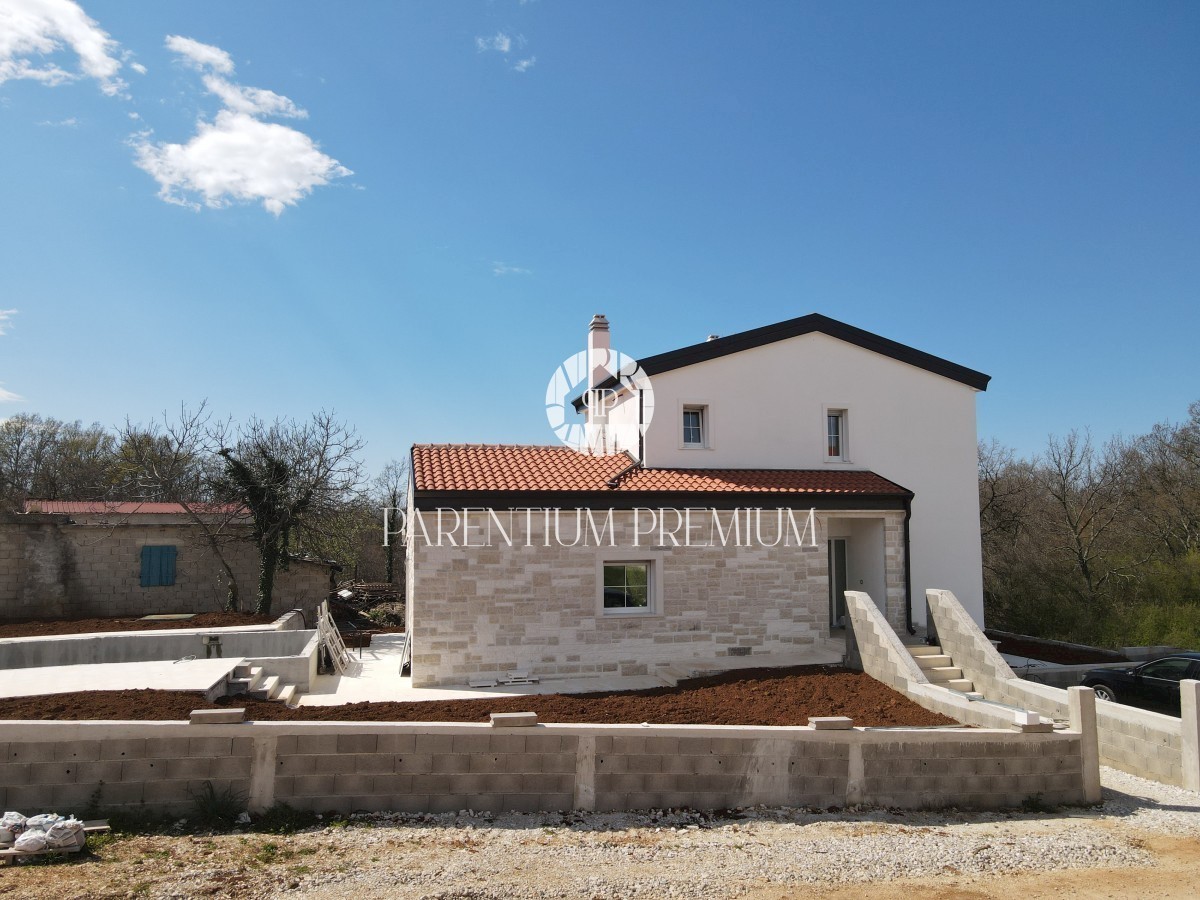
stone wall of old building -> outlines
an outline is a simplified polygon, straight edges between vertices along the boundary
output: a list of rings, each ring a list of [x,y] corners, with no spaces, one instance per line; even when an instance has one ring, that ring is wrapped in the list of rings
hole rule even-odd
[[[109,525],[73,525],[62,516],[30,515],[0,518],[0,619],[37,619],[103,617],[215,611],[222,608],[227,594],[225,573],[211,552],[198,541],[194,526],[186,524],[142,524],[132,521]],[[328,595],[330,566],[298,559],[276,577],[272,614],[299,607],[311,616],[317,604]],[[166,586],[141,587],[141,547],[149,545],[168,545],[177,547],[175,584]],[[243,609],[253,608],[258,576],[258,553],[251,544],[233,543],[224,550],[237,578]]]
[[[793,532],[773,547],[776,510],[764,510],[763,538],[744,539],[750,546],[695,546],[710,536],[707,510],[698,511],[689,546],[678,546],[627,511],[613,511],[613,527],[598,539],[585,522],[585,538],[574,546],[574,512],[563,511],[558,532],[540,513],[518,513],[506,539],[501,528],[478,512],[475,526],[462,530],[449,516],[439,527],[435,512],[423,512],[424,528],[409,521],[409,588],[414,685],[454,684],[516,670],[538,675],[647,674],[660,665],[739,654],[776,653],[813,646],[830,635],[825,514],[816,513],[816,543],[798,547]],[[602,607],[602,567],[605,562],[649,561],[652,568],[652,608],[648,613],[616,614]],[[835,517],[883,519],[881,555],[886,574],[888,619],[904,622],[902,512],[837,512]],[[686,543],[683,531],[674,532],[680,544]]]

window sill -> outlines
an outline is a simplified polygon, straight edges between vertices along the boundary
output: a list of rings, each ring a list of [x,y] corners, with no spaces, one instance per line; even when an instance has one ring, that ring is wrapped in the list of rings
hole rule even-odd
[[[616,608],[607,608],[602,611],[601,617],[618,619],[621,618],[644,618],[661,616],[661,614],[658,610],[651,608],[647,608],[643,609],[639,608],[628,609]]]

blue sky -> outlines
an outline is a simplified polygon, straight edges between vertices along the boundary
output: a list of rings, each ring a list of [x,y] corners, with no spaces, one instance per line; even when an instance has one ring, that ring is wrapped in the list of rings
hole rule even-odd
[[[1088,426],[1099,438],[1181,418],[1200,395],[1200,5],[1184,2],[1076,3],[494,2],[125,2],[0,0],[0,311],[0,388],[0,417],[22,411],[113,424],[204,400],[235,418],[297,416],[332,407],[368,440],[367,462],[375,469],[416,441],[553,442],[542,408],[546,382],[558,362],[580,349],[592,313],[608,314],[616,347],[637,357],[816,311],[992,374],[992,388],[978,398],[980,435],[1035,453],[1049,434]]]

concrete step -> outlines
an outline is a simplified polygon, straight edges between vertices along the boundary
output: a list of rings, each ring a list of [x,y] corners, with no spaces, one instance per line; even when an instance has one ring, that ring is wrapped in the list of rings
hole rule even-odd
[[[949,655],[943,654],[931,654],[914,657],[921,669],[926,670],[939,667],[945,667],[953,665],[953,660]]]
[[[263,667],[244,665],[239,665],[234,668],[233,677],[227,679],[228,694],[232,695],[244,693],[255,690],[263,680],[265,675]]]
[[[271,675],[266,678],[255,688],[247,692],[251,697],[261,700],[267,700],[274,699],[281,689],[281,680],[279,676],[275,675]]]
[[[974,692],[974,686],[972,681],[964,678],[952,679],[942,684],[950,689],[965,693],[970,693]]]
[[[921,657],[941,655],[943,650],[938,646],[922,645],[912,645],[905,647],[913,657]]]
[[[942,666],[924,670],[924,673],[931,683],[940,684],[954,680],[962,679],[963,675],[962,671],[959,667],[951,666]]]
[[[298,690],[295,684],[286,684],[279,690],[274,699],[281,702],[290,707],[298,706]]]

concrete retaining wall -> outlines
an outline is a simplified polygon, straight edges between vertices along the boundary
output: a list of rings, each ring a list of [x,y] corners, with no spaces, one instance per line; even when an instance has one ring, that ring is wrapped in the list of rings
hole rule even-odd
[[[1184,767],[1184,758],[1200,759],[1200,751],[1185,745],[1185,738],[1200,745],[1194,712],[1190,721],[1100,700],[1096,711],[1100,762],[1132,774],[1200,791],[1200,762]],[[1068,691],[1019,679],[950,591],[928,590],[927,597],[929,611],[935,622],[941,646],[981,692],[991,699],[1037,711],[1052,718],[1068,718]]]
[[[31,813],[46,810],[81,814],[90,802],[97,808],[138,807],[185,814],[193,794],[207,781],[245,796],[252,812],[279,802],[316,810],[619,810],[653,807],[725,808],[755,804],[826,807],[864,803],[909,808],[952,806],[963,808],[1013,807],[1036,795],[1049,804],[1091,802],[1088,747],[1094,745],[1086,732],[1023,733],[977,729],[871,729],[757,728],[725,726],[650,726],[542,725],[530,728],[495,728],[480,724],[387,723],[383,724],[266,722],[231,725],[195,725],[179,722],[4,722],[0,751],[0,807]]]
[[[205,658],[204,637],[219,636],[221,656],[231,658],[261,658],[300,655],[316,632],[312,630],[286,630],[231,631],[224,629],[173,629],[39,637],[0,639],[0,669],[108,663],[118,663],[181,659],[190,655]]]

